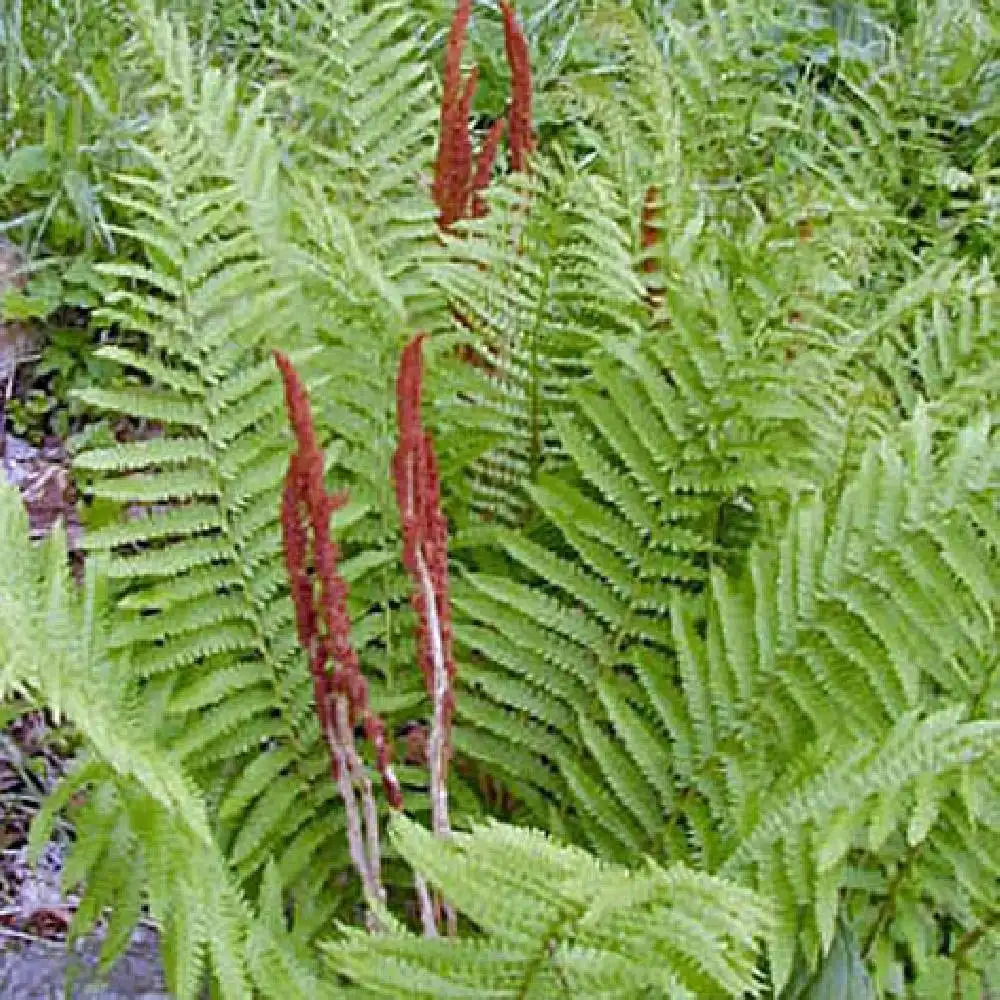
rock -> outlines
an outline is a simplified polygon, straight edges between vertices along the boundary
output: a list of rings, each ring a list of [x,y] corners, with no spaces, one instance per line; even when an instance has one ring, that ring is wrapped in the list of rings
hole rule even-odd
[[[6,1000],[172,1000],[165,986],[159,961],[156,934],[141,926],[136,932],[128,950],[103,980],[96,974],[100,942],[98,937],[86,938],[73,953],[58,944],[15,939],[6,941],[0,935],[0,996]],[[70,993],[66,989],[68,972],[73,972],[73,983]]]
[[[26,262],[23,252],[17,246],[7,239],[0,237],[0,290],[6,290],[12,287],[23,290],[27,283]]]

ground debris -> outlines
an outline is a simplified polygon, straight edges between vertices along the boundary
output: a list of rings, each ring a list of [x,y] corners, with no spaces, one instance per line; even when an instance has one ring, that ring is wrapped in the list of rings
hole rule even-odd
[[[170,1000],[170,994],[166,992],[158,956],[158,944],[155,932],[141,925],[134,935],[128,950],[106,977],[99,976],[97,970],[101,941],[99,936],[88,937],[71,951],[63,944],[23,935],[0,934],[0,999],[5,1000]]]
[[[44,537],[58,521],[62,520],[66,525],[71,552],[78,548],[81,531],[74,490],[69,468],[69,461],[64,444],[57,438],[47,439],[40,448],[15,435],[4,433],[0,438],[0,462],[5,480],[19,489],[28,514],[31,533],[34,538]]]

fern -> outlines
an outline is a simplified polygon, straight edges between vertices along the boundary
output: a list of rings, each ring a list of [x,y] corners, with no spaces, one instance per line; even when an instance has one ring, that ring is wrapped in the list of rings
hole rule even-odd
[[[701,294],[667,294],[677,329],[669,335],[652,331],[634,344],[611,342],[603,358],[596,353],[592,378],[574,393],[572,409],[554,420],[570,471],[545,476],[527,490],[547,528],[528,534],[502,533],[497,540],[506,558],[543,587],[475,573],[455,601],[468,614],[455,628],[471,650],[505,668],[487,680],[494,698],[520,710],[533,707],[534,721],[551,728],[557,722],[559,751],[541,750],[573,784],[594,818],[604,813],[603,827],[618,827],[613,808],[587,789],[615,774],[614,750],[584,718],[603,724],[609,712],[622,712],[624,663],[669,655],[680,640],[663,619],[675,599],[684,600],[713,578],[713,568],[733,564],[753,532],[763,530],[772,508],[780,510],[796,486],[823,481],[823,452],[811,429],[821,420],[817,410],[828,394],[796,369],[774,359],[755,360],[752,343],[734,331],[727,344],[716,337]],[[592,762],[607,761],[604,775],[562,767],[565,757],[578,761],[582,741]],[[633,846],[660,828],[647,802],[643,822],[629,837]],[[555,775],[549,790],[557,801],[566,801],[563,783]],[[472,699],[461,706],[477,726],[491,724],[474,716]],[[648,752],[646,770],[655,771],[653,750]]]
[[[327,324],[326,334],[354,348],[357,340],[348,331],[404,324],[411,328],[440,325],[441,299],[427,283],[423,263],[435,234],[434,214],[426,186],[438,116],[420,39],[420,27],[404,4],[386,4],[372,11],[363,3],[297,2],[282,25],[275,55],[287,78],[274,94],[289,117],[297,216],[303,228],[300,250],[312,278],[327,298],[335,295],[342,325]]]
[[[997,458],[985,419],[966,429],[939,458],[934,456],[935,425],[924,407],[896,442],[875,442],[828,509],[814,492],[796,500],[775,543],[755,546],[746,569],[733,575],[712,567],[697,599],[660,584],[670,608],[671,634],[657,634],[624,601],[606,629],[587,574],[514,538],[504,540],[507,553],[565,591],[559,607],[537,589],[474,576],[458,603],[469,617],[457,632],[494,666],[482,694],[505,709],[476,710],[474,697],[460,703],[470,723],[518,743],[552,765],[528,773],[595,845],[623,856],[650,849],[731,875],[757,870],[757,888],[775,895],[782,918],[770,953],[776,987],[786,983],[795,949],[788,932],[801,925],[807,960],[831,944],[856,835],[868,827],[871,847],[850,863],[881,869],[886,842],[911,846],[939,836],[952,852],[979,856],[991,835],[978,823],[935,830],[944,803],[955,795],[955,773],[978,774],[994,758],[996,723],[967,718],[991,672],[997,566],[989,486]],[[484,594],[511,611],[488,626],[476,594]],[[968,919],[968,902],[951,896],[957,920]]]
[[[140,94],[150,127],[112,189],[117,234],[142,254],[108,264],[103,357],[124,377],[86,392],[87,404],[126,419],[138,439],[83,451],[76,466],[91,495],[122,510],[85,542],[110,582],[81,603],[54,569],[44,574],[13,520],[0,645],[3,684],[78,721],[89,753],[44,813],[34,839],[80,787],[87,790],[67,879],[86,882],[80,930],[111,907],[110,957],[147,904],[165,929],[170,976],[190,996],[207,968],[233,997],[288,983],[302,995],[690,996],[957,995],[996,984],[998,821],[996,806],[998,557],[995,298],[988,233],[995,165],[988,15],[978,5],[914,4],[912,19],[859,8],[848,17],[804,4],[682,3],[590,4],[577,36],[546,50],[552,10],[525,19],[539,58],[539,150],[525,172],[489,185],[486,214],[439,234],[429,188],[438,112],[432,63],[440,46],[410,5],[318,2],[279,5],[259,56],[282,69],[278,82],[252,89],[240,68],[219,71],[172,21],[139,4],[135,42],[156,85]],[[379,938],[346,928],[328,946],[333,986],[313,968],[316,943],[355,914],[343,814],[330,778],[280,562],[279,491],[289,449],[269,349],[291,350],[310,383],[331,486],[351,494],[330,523],[350,591],[351,638],[371,681],[371,707],[398,732],[426,714],[389,469],[395,441],[392,384],[400,347],[419,329],[429,332],[433,427],[453,534],[452,587],[459,684],[451,788],[454,837],[432,840],[407,819],[395,820]],[[465,916],[460,940],[419,940],[409,933],[411,866]],[[427,812],[426,775],[402,766],[408,810]],[[497,810],[576,847],[477,818]],[[500,35],[483,8],[482,39]]]
[[[410,822],[400,818],[393,826],[394,841],[407,859],[488,936],[482,939],[427,942],[408,935],[370,937],[354,931],[326,948],[331,964],[377,996],[434,998],[466,996],[533,997],[743,996],[759,992],[755,968],[755,940],[769,924],[768,908],[749,892],[675,865],[665,870],[652,863],[635,872],[601,864],[581,850],[557,846],[539,833],[496,824],[440,842]],[[524,873],[524,880],[512,892],[508,876],[511,869]]]
[[[84,881],[87,890],[70,926],[72,935],[84,934],[110,906],[102,958],[107,966],[128,943],[136,923],[147,911],[162,930],[164,964],[171,990],[180,999],[198,997],[209,963],[221,997],[245,999],[256,989],[271,997],[280,981],[299,998],[332,995],[290,943],[271,912],[263,922],[248,905],[213,835],[207,803],[178,762],[151,735],[150,705],[139,705],[125,665],[108,644],[107,582],[92,563],[81,591],[69,577],[65,538],[59,530],[40,548],[29,541],[27,517],[15,488],[0,487],[0,523],[2,543],[0,609],[2,623],[0,695],[19,692],[45,703],[75,727],[85,743],[86,755],[62,781],[32,825],[29,846],[35,859],[47,840],[55,817],[74,798],[84,798],[76,816],[87,837],[76,841],[64,865],[63,882],[68,892]],[[269,971],[283,969],[284,981]]]
[[[538,162],[529,181],[519,175],[492,194],[488,217],[466,226],[458,239],[448,242],[451,259],[433,268],[432,277],[450,299],[464,329],[456,339],[470,343],[476,364],[443,390],[458,395],[456,403],[444,409],[445,426],[457,422],[464,438],[473,429],[486,436],[483,456],[473,468],[468,503],[483,517],[514,524],[526,514],[524,488],[559,457],[558,439],[553,430],[553,417],[565,408],[568,391],[589,372],[588,354],[603,337],[624,337],[638,329],[642,289],[632,265],[627,226],[627,207],[610,186],[572,164]]]
[[[120,176],[115,199],[147,261],[103,268],[115,284],[101,318],[126,333],[100,351],[131,383],[121,390],[88,389],[86,403],[154,425],[151,438],[85,451],[76,458],[91,495],[121,505],[128,517],[86,537],[89,551],[108,553],[117,611],[112,639],[142,683],[141,699],[157,706],[157,736],[197,778],[210,801],[214,827],[242,883],[254,889],[270,857],[293,899],[310,900],[312,929],[353,904],[356,890],[328,882],[317,895],[313,871],[340,871],[347,863],[346,845],[313,708],[308,673],[297,646],[281,556],[278,511],[289,446],[269,350],[276,345],[323,345],[322,361],[310,360],[312,382],[337,388],[322,394],[324,423],[339,434],[328,455],[330,476],[351,487],[352,501],[334,519],[334,531],[347,536],[344,575],[351,587],[356,643],[372,676],[374,709],[396,721],[414,718],[423,702],[406,581],[399,561],[398,525],[388,468],[393,445],[392,385],[398,342],[393,325],[411,310],[416,318],[445,304],[419,277],[434,221],[413,177],[376,193],[367,181],[427,91],[400,90],[375,119],[344,116],[329,136],[313,121],[313,141],[294,150],[314,168],[308,182],[286,160],[267,116],[271,93],[245,104],[236,75],[201,65],[182,28],[145,10],[141,20],[150,57],[163,81],[154,93],[160,113],[147,145],[137,151],[144,170]],[[323,85],[334,90],[387,79],[383,65],[386,25],[329,7],[310,8],[300,54],[317,59],[324,50],[312,41],[345,33],[338,76],[325,68]],[[413,199],[413,215],[393,232],[378,208],[384,198],[397,207],[401,198]],[[351,109],[337,94],[308,91],[309,107]],[[413,149],[405,142],[398,150],[401,163],[411,164]],[[358,197],[336,202],[349,178]],[[396,18],[389,32],[404,35],[405,19]],[[424,783],[422,774],[404,771],[404,779]],[[374,317],[380,317],[380,336],[370,337]],[[420,126],[409,141],[418,144],[426,129]],[[342,141],[356,159],[340,156]]]

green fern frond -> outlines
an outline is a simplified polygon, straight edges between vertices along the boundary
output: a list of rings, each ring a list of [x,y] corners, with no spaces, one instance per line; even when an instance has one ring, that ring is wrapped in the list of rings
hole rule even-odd
[[[678,997],[758,995],[760,984],[755,970],[756,940],[770,926],[769,908],[750,892],[677,866],[665,870],[651,863],[636,872],[601,864],[581,850],[559,847],[542,834],[494,824],[440,842],[402,818],[393,824],[393,841],[412,864],[487,935],[485,939],[425,941],[406,935],[369,936],[353,930],[326,946],[332,966],[377,996],[447,997],[460,996],[520,997],[669,995]],[[506,874],[512,867],[524,875],[516,890],[510,891]]]
[[[560,450],[553,428],[553,417],[565,407],[568,389],[589,371],[588,352],[604,337],[624,337],[640,328],[642,289],[633,269],[625,206],[612,186],[571,164],[539,162],[530,179],[518,177],[494,190],[488,217],[469,224],[446,247],[447,257],[432,267],[432,278],[445,294],[466,332],[456,337],[469,345],[479,377],[470,374],[455,386],[456,401],[443,408],[446,428],[453,423],[464,436],[472,427],[487,435],[488,448],[472,469],[471,505],[478,514],[507,523],[518,523],[525,514],[524,486],[536,480],[542,467],[558,460]]]
[[[606,357],[595,355],[590,379],[572,394],[570,410],[552,419],[567,463],[558,476],[544,475],[526,490],[546,525],[545,534],[498,532],[491,538],[529,583],[514,582],[477,572],[455,594],[457,636],[500,677],[517,675],[518,685],[479,681],[516,718],[532,711],[531,687],[550,701],[543,720],[585,755],[566,769],[589,813],[607,835],[612,822],[608,803],[600,807],[591,783],[612,785],[647,837],[658,842],[664,814],[652,804],[672,800],[651,764],[651,740],[672,729],[686,743],[685,779],[709,788],[716,779],[697,774],[699,764],[713,758],[718,742],[738,736],[737,715],[751,703],[754,669],[746,638],[752,610],[744,589],[732,590],[721,568],[746,541],[725,524],[788,502],[796,474],[821,482],[827,473],[802,461],[816,444],[810,429],[817,419],[810,385],[782,365],[751,361],[752,345],[733,336],[726,348],[714,337],[696,291],[675,300],[693,310],[687,342],[673,330],[647,334],[638,342],[609,341]],[[646,763],[634,777],[624,777],[615,760],[621,739],[594,689],[633,676],[645,686],[650,672],[673,678],[675,661],[683,698],[671,711],[673,722],[648,719],[644,693],[638,689],[622,701],[615,715],[633,725],[626,743],[643,750]],[[722,640],[707,648],[694,631],[700,603],[691,596],[708,583],[719,594],[725,616]],[[696,374],[685,384],[678,371],[699,371],[716,370],[711,394]],[[769,454],[780,469],[764,469],[759,456]]]
[[[787,950],[788,923],[793,920],[808,962],[829,946],[845,892],[846,865],[864,863],[856,835],[868,823],[879,826],[878,849],[895,830],[913,843],[933,842],[957,773],[974,762],[995,759],[996,723],[966,719],[993,646],[993,615],[999,598],[996,544],[984,545],[981,513],[990,509],[997,453],[987,417],[952,434],[947,416],[922,406],[896,436],[873,441],[830,499],[811,491],[794,500],[773,543],[754,547],[744,568],[709,565],[701,592],[688,595],[668,580],[659,582],[673,627],[665,634],[630,593],[649,543],[643,529],[657,514],[653,499],[611,490],[596,521],[590,496],[583,494],[580,522],[605,525],[590,542],[640,554],[634,569],[617,573],[618,587],[599,591],[602,566],[587,562],[582,545],[572,563],[520,538],[494,534],[504,551],[540,581],[529,586],[477,574],[456,591],[457,637],[491,666],[473,669],[471,685],[504,708],[496,719],[477,709],[470,718],[524,751],[534,741],[514,735],[517,720],[537,719],[563,737],[572,759],[547,754],[562,782],[536,771],[540,793],[561,804],[563,815],[596,849],[617,858],[648,850],[691,859],[765,889],[787,879],[789,898],[778,905],[784,922],[772,942],[776,986],[791,974],[796,949]],[[577,540],[569,499],[555,520],[571,545]],[[630,452],[620,441],[605,453],[623,463]],[[670,496],[668,485],[647,484],[649,498]],[[539,489],[546,513],[557,509]]]
[[[72,922],[72,934],[87,933],[109,907],[111,913],[101,957],[106,967],[128,946],[134,928],[146,910],[160,928],[165,971],[173,994],[183,1000],[200,997],[209,970],[221,997],[243,1000],[253,995],[275,996],[274,964],[289,977],[281,988],[301,998],[332,995],[297,948],[270,921],[261,921],[246,903],[213,834],[206,801],[171,752],[154,739],[149,717],[137,712],[126,692],[130,685],[116,663],[106,639],[109,610],[98,561],[90,564],[82,591],[69,579],[65,538],[58,530],[41,548],[29,541],[27,517],[16,489],[0,487],[0,549],[1,691],[27,690],[58,711],[83,738],[87,757],[60,782],[35,819],[29,840],[35,858],[50,836],[53,820],[77,797],[84,803],[73,813],[78,835],[64,865],[63,880],[67,892],[83,881],[85,890]]]

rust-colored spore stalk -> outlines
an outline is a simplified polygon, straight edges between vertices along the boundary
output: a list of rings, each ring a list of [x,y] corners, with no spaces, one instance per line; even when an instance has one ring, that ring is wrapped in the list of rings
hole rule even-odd
[[[349,851],[369,904],[370,929],[380,929],[379,913],[387,899],[381,879],[379,817],[371,782],[355,746],[354,727],[360,722],[375,751],[376,763],[388,801],[395,810],[404,807],[401,787],[391,765],[391,752],[383,720],[371,712],[368,685],[351,642],[346,584],[338,569],[339,552],[330,534],[330,517],[345,501],[345,494],[329,495],[324,486],[324,457],[318,443],[307,394],[292,363],[282,352],[274,353],[283,380],[286,405],[296,441],[285,482],[281,510],[284,553],[299,640],[308,657],[318,720],[330,755],[331,772],[344,803]],[[414,599],[420,622],[420,662],[434,705],[427,756],[435,831],[448,833],[446,777],[453,698],[454,661],[452,656],[447,567],[447,526],[440,508],[440,488],[433,446],[420,421],[421,343],[419,336],[403,351],[398,380],[400,440],[393,465],[404,528],[404,560],[416,584]],[[438,935],[438,911],[424,878],[414,875],[424,934]],[[455,933],[456,920],[453,908],[444,903],[448,932]]]
[[[511,5],[504,0],[500,3],[504,26],[506,54],[511,71],[512,96],[507,117],[493,122],[482,143],[478,157],[474,162],[469,121],[478,75],[476,67],[463,79],[460,65],[471,14],[471,0],[458,0],[449,33],[444,60],[439,142],[431,195],[439,209],[438,224],[445,232],[462,219],[483,217],[486,213],[486,204],[482,194],[488,185],[503,133],[508,132],[511,169],[516,172],[527,170],[528,157],[534,148],[531,122],[532,110],[532,85],[528,44]]]
[[[392,465],[403,534],[403,562],[413,581],[412,602],[418,618],[419,661],[433,709],[425,750],[429,774],[432,828],[438,837],[450,836],[447,779],[450,756],[456,668],[453,653],[448,571],[448,528],[441,504],[439,473],[432,438],[424,428],[421,415],[423,335],[418,335],[403,349],[397,377],[398,444]],[[418,882],[418,891],[423,894],[422,908],[425,933],[436,933],[438,906],[433,906]],[[457,917],[452,905],[441,903],[449,935],[457,932]]]
[[[398,446],[393,459],[393,473],[403,532],[403,561],[413,581],[412,602],[418,617],[419,661],[433,709],[428,748],[431,783],[432,823],[437,834],[449,831],[446,787],[454,697],[455,660],[453,655],[447,555],[448,527],[441,506],[439,474],[432,439],[423,426],[421,415],[423,334],[411,340],[402,353],[397,381]]]
[[[471,0],[459,0],[450,30],[444,59],[439,143],[432,194],[439,209],[439,225],[446,230],[457,221],[466,217],[472,192],[473,166],[472,144],[468,126],[471,105],[478,79],[478,70],[474,68],[463,81],[461,70],[461,58],[471,14]],[[482,169],[488,174],[490,165],[484,165]],[[478,164],[474,173],[480,173]]]
[[[501,9],[504,25],[506,55],[511,72],[511,83],[512,95],[509,114],[510,122],[509,144],[511,169],[516,173],[527,170],[527,158],[534,149],[534,140],[532,132],[532,83],[529,47],[521,26],[517,21],[513,6],[506,0],[501,0]]]
[[[398,810],[403,804],[401,788],[391,766],[391,752],[383,721],[370,710],[368,685],[350,638],[350,621],[347,609],[347,587],[337,567],[339,552],[329,533],[330,515],[346,502],[346,494],[328,495],[323,482],[324,458],[317,440],[307,394],[295,369],[285,354],[274,354],[284,383],[286,405],[298,447],[290,461],[283,494],[281,516],[285,560],[295,609],[298,638],[308,657],[319,723],[331,750],[331,764],[335,779],[342,780],[343,758],[353,753],[353,738],[340,723],[345,720],[349,730],[360,721],[376,753],[376,763],[389,803]],[[338,720],[338,701],[347,718]]]

